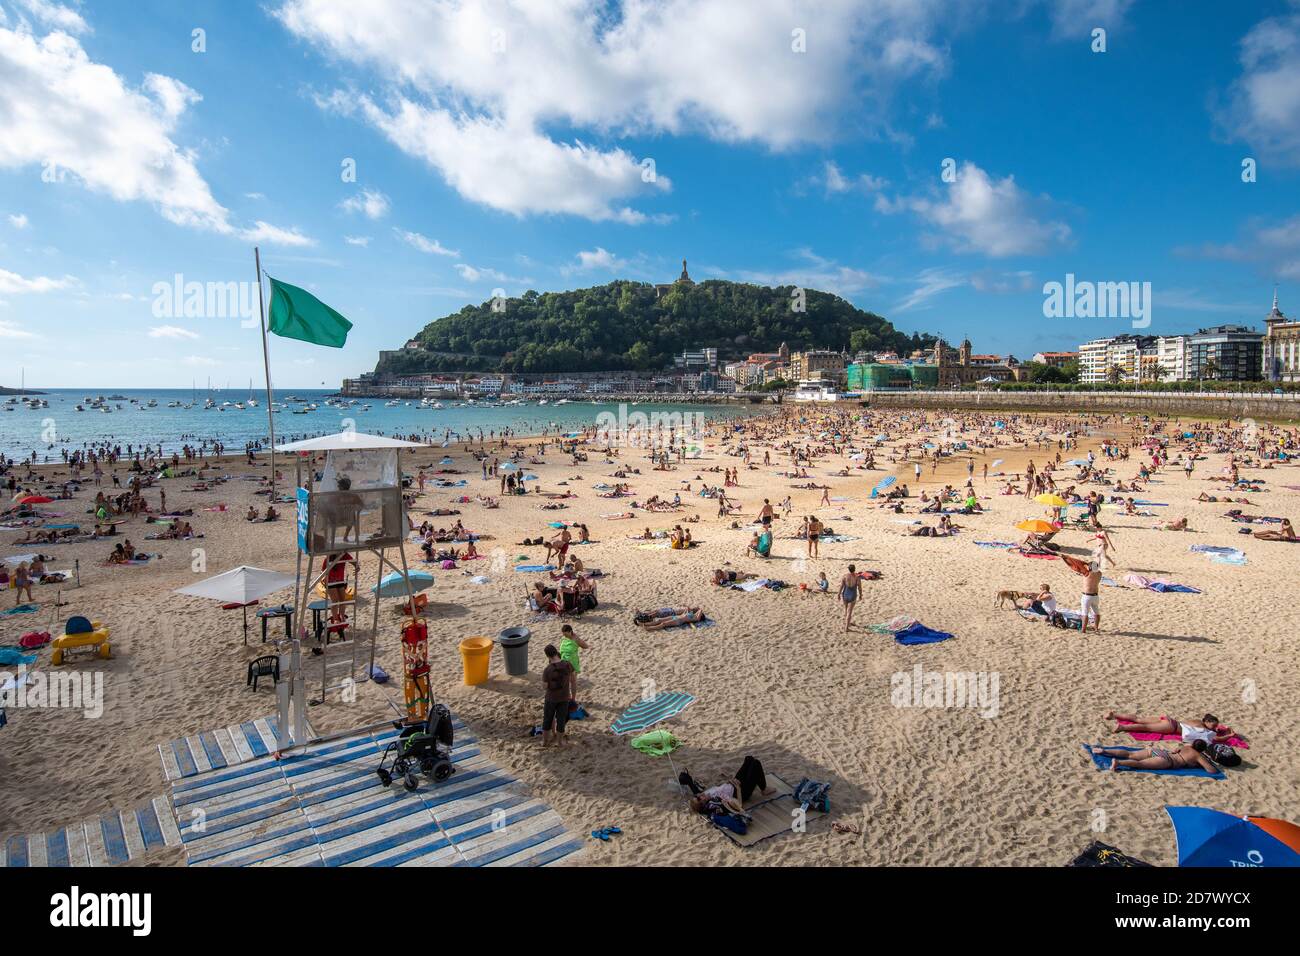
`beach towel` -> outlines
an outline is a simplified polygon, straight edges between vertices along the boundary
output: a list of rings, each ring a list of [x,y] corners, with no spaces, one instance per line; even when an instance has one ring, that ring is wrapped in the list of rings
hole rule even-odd
[[[547,564],[548,565],[521,565],[515,566],[514,570],[521,572],[546,572],[556,570],[556,566]]]
[[[34,612],[38,610],[38,605],[34,604],[23,604],[0,612],[0,614],[7,616]]]
[[[769,579],[765,578],[760,578],[755,580],[739,583],[733,583],[730,589],[752,592],[762,589],[768,584]]]
[[[889,621],[882,624],[872,625],[868,626],[867,630],[877,633],[883,634],[887,633],[892,634],[904,630],[913,625],[919,623],[914,617],[903,615],[899,615]]]
[[[1168,583],[1161,581],[1154,581],[1147,586],[1149,590],[1161,593],[1189,593],[1198,594],[1202,593],[1200,590],[1189,586],[1173,583]]]
[[[0,665],[5,666],[24,666],[33,664],[37,659],[37,655],[24,655],[17,649],[6,647],[0,647]]]
[[[1220,780],[1225,779],[1225,774],[1221,771],[1212,774],[1199,767],[1192,768],[1162,769],[1120,768],[1120,772],[1139,772],[1186,777],[1200,777]],[[1083,749],[1087,753],[1098,770],[1109,771],[1114,758],[1091,752],[1090,745],[1082,744]],[[1119,747],[1115,746],[1107,749],[1124,750],[1130,752],[1135,752],[1144,748]]]
[[[613,721],[610,730],[619,735],[643,731],[661,721],[675,716],[696,700],[692,695],[678,692],[660,692],[653,697],[638,702],[628,708]]]
[[[1128,868],[1137,867],[1151,867],[1152,865],[1141,860],[1124,854],[1116,848],[1098,841],[1093,841],[1082,852],[1065,866],[1070,867],[1124,867]]]
[[[731,824],[738,819],[731,815],[715,815],[710,818],[717,830],[725,835],[734,843],[742,847],[749,847],[770,838],[794,832],[791,826],[793,815],[799,806],[795,799],[793,788],[775,773],[766,772],[767,784],[774,792],[766,797],[755,793],[753,802],[745,807],[745,817],[739,820],[739,827]],[[811,805],[806,812],[806,819],[809,823],[828,814]]]
[[[1176,734],[1164,734],[1137,732],[1133,732],[1127,728],[1135,725],[1126,721],[1118,721],[1121,731],[1129,734],[1133,739],[1143,741],[1155,741],[1159,740],[1180,741],[1182,736]],[[1249,743],[1244,739],[1234,733],[1225,743],[1229,746],[1240,749],[1249,749]],[[1230,733],[1230,728],[1219,728]]]
[[[983,548],[1004,549],[1016,548],[1018,546],[1015,542],[979,541],[975,541],[975,545]]]
[[[918,621],[904,629],[895,633],[894,637],[897,643],[909,646],[914,645],[937,643],[953,638],[952,634],[931,629],[923,625]]]
[[[678,739],[669,731],[665,729],[646,732],[630,741],[631,747],[646,755],[655,756],[667,755],[680,747]]]

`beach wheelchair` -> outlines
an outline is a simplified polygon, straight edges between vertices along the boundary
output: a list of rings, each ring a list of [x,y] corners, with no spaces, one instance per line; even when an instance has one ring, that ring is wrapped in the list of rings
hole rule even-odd
[[[110,659],[111,655],[110,630],[99,621],[92,621],[82,616],[72,616],[66,623],[64,633],[53,640],[51,646],[52,650],[51,663],[56,666],[64,663],[65,657],[74,651],[89,651],[102,659]]]
[[[456,771],[450,756],[453,743],[453,729],[450,711],[444,704],[434,704],[426,720],[409,726],[400,721],[393,723],[400,731],[399,737],[387,745],[376,772],[383,786],[388,787],[400,776],[407,791],[415,791],[419,786],[418,775],[422,774],[437,783],[442,783]]]

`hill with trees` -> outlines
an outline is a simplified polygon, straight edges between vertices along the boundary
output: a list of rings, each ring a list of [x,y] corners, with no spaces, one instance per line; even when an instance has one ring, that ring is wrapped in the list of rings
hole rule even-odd
[[[751,353],[775,351],[784,341],[792,349],[894,350],[903,353],[933,345],[935,336],[901,333],[880,315],[860,309],[836,295],[803,289],[803,310],[796,310],[798,289],[792,286],[770,287],[711,279],[697,284],[677,283],[659,297],[651,284],[619,280],[601,286],[562,292],[529,292],[494,306],[491,300],[430,322],[414,337],[421,348],[384,352],[376,369],[377,375],[474,371],[542,373],[582,371],[655,370],[673,365],[673,357],[687,350],[717,347],[720,361],[740,359]]]

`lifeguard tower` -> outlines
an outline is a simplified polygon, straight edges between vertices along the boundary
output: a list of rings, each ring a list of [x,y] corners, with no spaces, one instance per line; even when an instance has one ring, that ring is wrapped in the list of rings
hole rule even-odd
[[[282,643],[279,695],[279,732],[282,745],[306,743],[306,706],[323,703],[332,691],[345,691],[372,677],[379,626],[379,599],[386,568],[400,576],[412,614],[415,606],[404,549],[407,531],[400,462],[400,449],[425,447],[416,443],[350,431],[279,446],[275,450],[295,456],[297,554],[294,604],[296,619],[292,638]],[[376,555],[377,576],[368,628],[362,628],[362,592],[358,557],[366,552]],[[319,692],[308,699],[306,683],[319,677]],[[324,466],[317,472],[317,453],[325,453]],[[303,645],[310,649],[304,660]]]

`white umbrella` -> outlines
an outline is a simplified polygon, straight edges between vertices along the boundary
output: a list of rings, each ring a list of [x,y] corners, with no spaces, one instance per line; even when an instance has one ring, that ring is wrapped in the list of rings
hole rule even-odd
[[[244,630],[245,644],[247,637],[247,605],[277,591],[293,585],[295,581],[294,576],[250,566],[240,566],[185,588],[177,589],[174,593],[207,598],[228,604],[241,605],[244,609]]]

